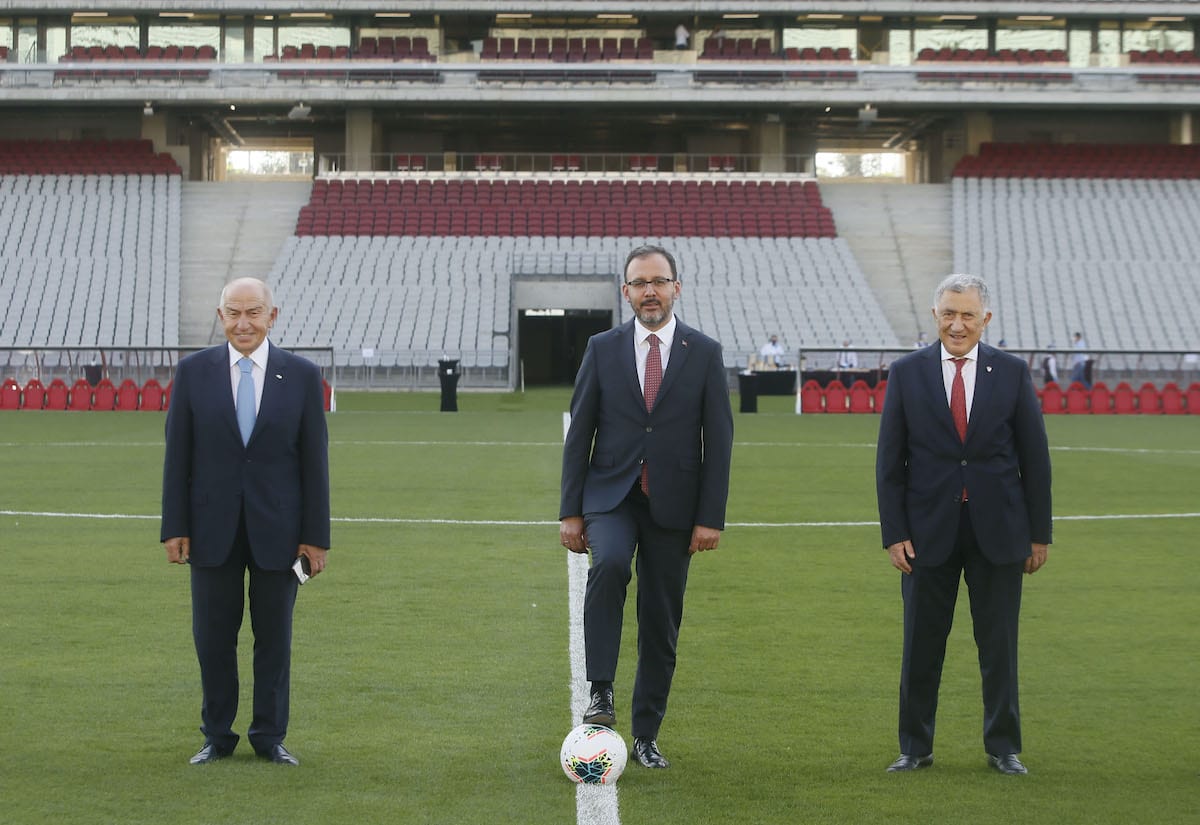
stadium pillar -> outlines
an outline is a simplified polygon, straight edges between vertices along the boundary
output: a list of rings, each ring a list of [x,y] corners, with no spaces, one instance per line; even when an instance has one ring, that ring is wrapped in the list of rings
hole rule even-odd
[[[346,114],[346,132],[345,137],[346,171],[373,171],[372,155],[374,146],[374,136],[375,128],[373,112],[370,108],[349,108]]]
[[[758,125],[755,137],[756,151],[760,159],[759,171],[776,173],[785,171],[785,158],[786,144],[784,127],[777,114],[772,114],[767,116],[766,120]]]

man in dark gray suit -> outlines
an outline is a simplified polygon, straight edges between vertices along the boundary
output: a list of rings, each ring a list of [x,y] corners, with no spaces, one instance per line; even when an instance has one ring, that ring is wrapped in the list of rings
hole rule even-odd
[[[901,754],[888,771],[910,771],[931,765],[939,684],[961,576],[967,582],[983,686],[984,714],[983,737],[989,765],[1004,774],[1027,773],[1018,755],[1022,748],[1018,698],[1017,641],[1023,573],[1034,573],[1045,563],[1051,538],[1051,468],[1046,435],[1036,392],[1026,362],[979,341],[991,318],[987,283],[973,275],[950,275],[937,287],[933,310],[941,342],[901,357],[891,365],[879,432],[876,471],[883,544],[893,565],[903,573],[904,639],[900,692],[899,739]]]
[[[674,258],[662,247],[647,246],[634,249],[626,260],[622,293],[635,312],[635,320],[591,337],[577,375],[563,457],[560,516],[560,541],[572,553],[592,553],[584,605],[584,635],[591,702],[582,721],[611,726],[615,723],[613,688],[622,630],[623,609],[634,556],[637,566],[638,664],[631,704],[635,759],[648,768],[668,768],[655,740],[667,707],[690,559],[694,553],[716,548],[724,525],[733,435],[727,380],[720,344],[676,319],[672,308],[681,291]]]
[[[216,311],[229,341],[181,359],[175,374],[166,425],[161,535],[168,562],[190,565],[193,635],[201,672],[204,745],[190,763],[206,764],[231,755],[240,737],[231,729],[238,709],[237,637],[242,623],[246,573],[249,569],[249,602],[255,644],[253,714],[247,736],[257,754],[278,764],[297,765],[298,761],[282,744],[288,728],[292,618],[298,582],[291,566],[303,556],[313,576],[324,570],[330,539],[329,482],[323,384],[316,364],[271,345],[266,337],[277,316],[270,289],[260,279],[242,278],[226,284]]]

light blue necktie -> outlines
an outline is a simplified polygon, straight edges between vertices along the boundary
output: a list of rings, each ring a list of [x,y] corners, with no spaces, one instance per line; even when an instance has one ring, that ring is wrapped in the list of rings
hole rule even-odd
[[[254,384],[251,371],[253,363],[248,357],[243,357],[237,362],[242,375],[238,384],[236,403],[236,412],[239,428],[244,445],[248,443],[255,424],[256,414],[255,408],[256,404]]]

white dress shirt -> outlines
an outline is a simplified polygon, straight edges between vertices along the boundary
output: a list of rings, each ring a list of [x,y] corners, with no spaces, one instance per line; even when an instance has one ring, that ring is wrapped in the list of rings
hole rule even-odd
[[[972,407],[977,369],[978,344],[964,356],[967,360],[962,367],[962,373],[964,385],[967,415],[969,420]],[[951,399],[953,381],[957,369],[953,360],[956,356],[951,355],[946,349],[944,345],[941,345],[942,369],[946,396],[948,405]]]
[[[639,384],[644,390],[645,382],[645,369],[650,347],[647,339],[653,331],[646,329],[635,317],[634,322],[634,333],[635,355]],[[668,363],[672,343],[677,322],[674,314],[661,329],[653,332],[659,339],[659,350],[662,364],[663,374],[665,375]]]
[[[249,356],[253,364],[251,372],[255,387],[256,416],[261,406],[261,402],[265,380],[267,362],[269,350],[269,342],[264,339],[263,343]],[[230,358],[230,370],[231,386],[236,405],[237,392],[241,377],[241,370],[238,364],[243,355],[234,348],[231,344],[227,344]]]

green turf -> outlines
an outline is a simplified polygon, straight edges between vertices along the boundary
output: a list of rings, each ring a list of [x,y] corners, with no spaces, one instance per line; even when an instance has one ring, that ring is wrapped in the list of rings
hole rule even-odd
[[[110,520],[0,515],[0,635],[0,823],[572,823],[576,798],[555,760],[570,721],[566,569],[556,530],[563,389],[516,394],[460,394],[458,414],[439,414],[437,394],[339,394],[339,412],[330,418],[334,516],[398,522],[335,522],[330,571],[301,590],[297,613],[290,746],[304,762],[298,771],[261,763],[243,746],[232,760],[199,769],[185,763],[200,743],[198,674],[192,649],[186,571],[166,564],[156,538],[163,417],[147,413],[0,413],[0,509],[148,516]],[[693,563],[675,690],[659,743],[675,765],[664,773],[631,767],[617,786],[623,823],[1192,823],[1200,817],[1197,519],[1072,519],[1110,514],[1189,513],[1199,510],[1200,417],[1057,417],[1048,421],[1055,468],[1055,541],[1046,570],[1026,580],[1021,646],[1026,778],[1004,778],[986,769],[981,747],[979,681],[963,596],[944,680],[934,769],[903,777],[883,772],[894,755],[900,636],[900,588],[873,526],[808,526],[811,522],[874,522],[873,416],[794,416],[791,399],[764,397],[758,415],[738,415],[729,521],[720,550]],[[629,620],[617,696],[626,731],[635,623]],[[427,519],[492,520],[535,524],[428,525]],[[242,653],[248,675],[250,642],[247,622]]]

